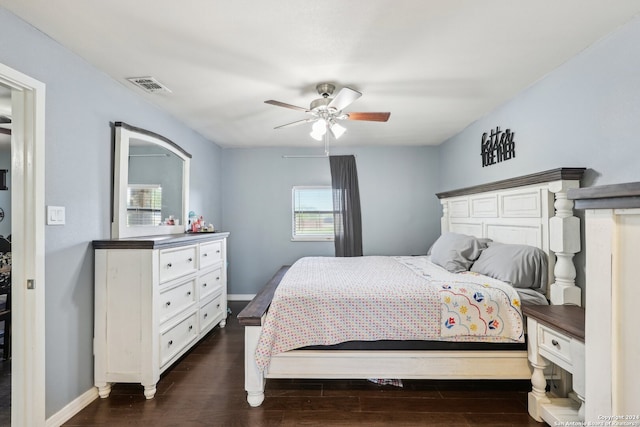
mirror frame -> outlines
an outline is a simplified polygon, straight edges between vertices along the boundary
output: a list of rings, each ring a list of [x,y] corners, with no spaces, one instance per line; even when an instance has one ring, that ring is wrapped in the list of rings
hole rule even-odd
[[[181,234],[185,233],[188,215],[190,162],[192,156],[172,141],[156,133],[129,125],[123,122],[114,122],[114,129],[112,211],[112,226],[111,235],[113,239],[174,234]],[[137,139],[157,145],[173,153],[183,160],[182,199],[182,216],[180,225],[167,225],[127,227],[126,217],[128,180],[129,174],[129,143],[130,139]]]

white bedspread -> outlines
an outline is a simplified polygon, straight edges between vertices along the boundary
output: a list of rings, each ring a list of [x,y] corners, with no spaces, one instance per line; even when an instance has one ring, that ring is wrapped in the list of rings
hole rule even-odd
[[[518,295],[512,287],[494,279],[473,273],[452,274],[428,261],[430,257],[392,257],[368,256],[349,258],[317,257],[302,258],[292,265],[277,288],[265,319],[256,352],[256,363],[263,371],[268,365],[272,355],[309,345],[331,345],[348,341],[404,340],[433,340],[499,342],[524,342],[523,319]]]

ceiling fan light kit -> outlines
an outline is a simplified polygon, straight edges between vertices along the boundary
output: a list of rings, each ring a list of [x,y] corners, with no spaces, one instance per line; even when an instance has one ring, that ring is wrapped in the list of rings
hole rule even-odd
[[[267,100],[265,103],[277,106],[301,111],[311,115],[312,117],[275,127],[275,129],[280,129],[306,123],[313,122],[312,129],[310,136],[317,141],[322,141],[329,130],[335,139],[339,138],[345,133],[346,129],[336,121],[345,120],[371,121],[386,122],[390,116],[390,112],[360,112],[346,113],[342,111],[357,99],[363,95],[361,93],[345,86],[339,91],[335,97],[331,98],[335,89],[335,85],[328,83],[321,83],[316,86],[317,93],[322,97],[311,101],[309,109],[273,100]]]
[[[326,122],[322,119],[320,119],[315,122],[314,122],[312,126],[312,130],[310,134],[311,137],[318,141],[322,141],[323,136],[326,134]]]

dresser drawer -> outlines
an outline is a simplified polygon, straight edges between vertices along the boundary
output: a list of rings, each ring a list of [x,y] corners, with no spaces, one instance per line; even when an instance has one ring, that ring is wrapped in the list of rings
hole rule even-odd
[[[195,278],[171,287],[162,291],[160,295],[159,302],[160,305],[159,310],[160,322],[163,322],[186,308],[190,305],[194,304],[196,300],[196,284],[197,280]]]
[[[544,357],[566,369],[572,365],[573,361],[572,353],[571,338],[568,337],[543,325],[538,324],[538,337],[540,352]]]
[[[207,267],[211,266],[218,262],[222,260],[222,241],[214,241],[200,244],[200,268],[203,269]]]
[[[168,249],[160,251],[159,262],[160,271],[159,273],[160,283],[164,282],[195,272],[197,269],[197,246],[186,247],[173,249]]]
[[[161,367],[171,360],[176,355],[189,344],[196,339],[198,334],[197,321],[197,312],[194,312],[188,317],[171,327],[161,334],[160,339],[160,365]]]
[[[213,299],[209,302],[203,305],[200,310],[200,332],[206,329],[213,323],[223,318],[222,317],[224,307],[222,305],[222,293]]]
[[[198,281],[200,296],[199,294],[200,301],[216,292],[220,292],[222,288],[223,284],[222,267],[219,267],[199,277]]]

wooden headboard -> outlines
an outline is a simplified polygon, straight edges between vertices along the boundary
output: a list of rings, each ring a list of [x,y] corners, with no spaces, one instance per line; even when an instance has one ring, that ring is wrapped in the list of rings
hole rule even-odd
[[[452,232],[489,238],[496,242],[526,244],[540,248],[547,253],[549,261],[549,286],[547,286],[547,297],[553,305],[570,304],[581,305],[581,289],[575,285],[576,270],[573,261],[574,254],[580,251],[580,220],[573,215],[573,202],[567,198],[567,190],[579,187],[585,168],[561,168],[510,179],[436,194],[444,208],[441,223],[442,232]]]

